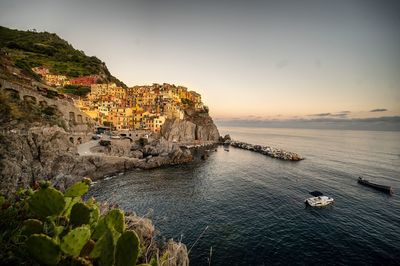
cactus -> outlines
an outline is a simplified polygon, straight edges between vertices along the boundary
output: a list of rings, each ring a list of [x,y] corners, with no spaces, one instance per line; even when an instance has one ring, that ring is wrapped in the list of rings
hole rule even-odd
[[[43,227],[43,233],[51,237],[53,237],[57,235],[57,230],[55,222],[52,219],[48,218],[44,220]]]
[[[83,178],[82,182],[83,182],[89,186],[91,185],[92,181],[90,178],[86,177],[84,178]]]
[[[88,225],[84,226],[78,227],[70,231],[62,238],[60,246],[62,251],[66,254],[69,255],[74,256],[78,256],[83,248],[90,238],[90,229]]]
[[[28,239],[26,243],[29,252],[37,261],[41,263],[50,265],[54,265],[58,263],[61,257],[61,253],[59,247],[54,240],[47,236],[43,234],[32,234]]]
[[[90,240],[85,244],[80,253],[81,258],[82,257],[86,257],[89,256],[92,251],[93,251],[95,244],[95,243],[92,239],[88,239]]]
[[[96,243],[93,250],[90,254],[91,259],[92,258],[98,258],[100,262],[101,265],[113,265],[114,261],[114,254],[115,246],[112,233],[110,229],[106,228],[105,232],[102,236]]]
[[[50,187],[51,185],[51,183],[50,182],[45,180],[41,180],[39,183],[40,188],[44,189]]]
[[[79,197],[75,197],[73,198],[69,197],[65,197],[65,201],[66,203],[65,207],[63,211],[63,215],[65,216],[69,216],[72,208],[76,203],[81,201],[81,198]]]
[[[103,217],[101,218],[100,218],[96,226],[92,235],[92,239],[97,240],[99,240],[104,234],[106,232],[107,226],[105,222],[105,218]]]
[[[70,217],[70,222],[72,225],[79,226],[84,224],[88,224],[90,220],[90,216],[91,210],[86,204],[79,202],[75,204],[74,204],[71,210]]]
[[[120,233],[123,233],[125,229],[124,213],[119,209],[111,209],[106,215],[104,219],[105,219],[106,225],[110,227],[111,228],[113,228]]]
[[[53,188],[47,187],[48,188],[43,188],[35,192],[29,199],[29,206],[31,211],[41,217],[45,217],[60,214],[63,210],[65,206],[65,201],[62,193],[57,190]]]
[[[90,260],[80,257],[73,257],[69,265],[74,266],[93,266],[93,265]]]
[[[115,265],[118,266],[132,266],[136,265],[136,262],[139,255],[140,250],[139,245],[139,239],[137,235],[134,231],[125,231],[119,238],[116,246],[115,257]]]
[[[66,190],[65,194],[63,195],[66,197],[80,197],[87,193],[90,183],[88,185],[86,181],[82,181],[74,184]]]
[[[43,229],[43,224],[40,220],[34,219],[28,219],[23,222],[22,231],[21,230],[21,235],[29,236],[33,234],[37,234],[42,233]]]
[[[99,205],[92,200],[88,200],[86,204],[90,209],[90,218],[89,223],[92,228],[93,229],[94,229],[98,222],[100,217],[100,212]]]
[[[125,229],[124,214],[118,209],[114,209],[110,211],[105,215],[105,216],[99,219],[92,236],[93,239],[96,240],[100,239],[105,232],[107,228],[114,228],[117,232],[122,233]]]

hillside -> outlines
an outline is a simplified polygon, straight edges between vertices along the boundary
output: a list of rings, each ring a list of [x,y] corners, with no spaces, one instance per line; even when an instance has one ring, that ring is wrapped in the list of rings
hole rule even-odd
[[[4,51],[12,60],[15,65],[24,70],[37,80],[41,78],[30,69],[36,67],[43,66],[49,69],[52,73],[72,77],[76,77],[92,75],[98,75],[102,78],[101,82],[115,82],[118,86],[126,87],[126,85],[115,77],[111,75],[104,62],[94,56],[88,56],[82,51],[76,49],[70,44],[55,34],[46,32],[26,31],[15,30],[0,26],[0,49]]]

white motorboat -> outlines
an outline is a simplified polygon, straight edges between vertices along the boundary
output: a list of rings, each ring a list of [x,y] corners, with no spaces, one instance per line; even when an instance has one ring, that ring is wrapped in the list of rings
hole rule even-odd
[[[326,206],[333,203],[334,201],[334,199],[326,196],[319,196],[317,197],[312,197],[305,200],[305,203],[313,207],[319,207]]]
[[[307,198],[305,201],[305,203],[312,207],[321,207],[329,205],[335,202],[333,198],[326,196],[322,196],[324,195],[320,192],[318,191],[314,191],[309,193],[315,197]]]

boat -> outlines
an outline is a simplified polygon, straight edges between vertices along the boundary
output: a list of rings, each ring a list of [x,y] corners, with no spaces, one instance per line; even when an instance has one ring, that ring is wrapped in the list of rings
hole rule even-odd
[[[321,207],[329,205],[333,203],[334,203],[334,199],[330,197],[322,195],[324,194],[318,191],[314,191],[309,193],[313,196],[315,197],[313,197],[307,198],[305,201],[306,204],[312,207]]]
[[[376,184],[369,181],[361,177],[358,178],[358,183],[363,185],[368,186],[375,189],[389,194],[392,195],[394,192],[393,188],[390,186]]]

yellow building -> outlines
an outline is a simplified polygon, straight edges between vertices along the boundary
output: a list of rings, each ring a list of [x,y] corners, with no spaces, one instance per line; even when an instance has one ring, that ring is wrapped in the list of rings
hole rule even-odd
[[[44,77],[47,85],[54,86],[61,86],[68,85],[69,83],[68,79],[66,76],[62,75],[60,75],[46,74]]]
[[[105,84],[92,84],[91,87],[91,93],[90,93],[92,97],[96,98],[101,96],[109,94],[109,91],[117,86],[116,85],[115,83],[107,83]]]

